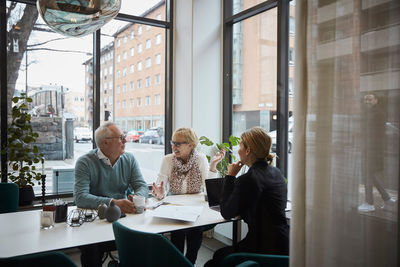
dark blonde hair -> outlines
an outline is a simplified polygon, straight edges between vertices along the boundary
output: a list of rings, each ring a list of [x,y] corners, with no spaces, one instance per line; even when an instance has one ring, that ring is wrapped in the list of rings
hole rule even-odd
[[[192,144],[195,146],[192,148],[196,148],[199,142],[199,139],[197,135],[194,130],[195,129],[190,128],[186,128],[182,127],[183,128],[178,128],[173,134],[173,136],[177,135],[181,136],[184,140],[186,142],[190,144]]]
[[[270,154],[270,150],[272,141],[271,138],[263,128],[259,127],[254,127],[242,133],[241,138],[242,143],[246,149],[250,148],[252,155],[258,160],[263,160],[271,165],[273,161],[274,156]]]

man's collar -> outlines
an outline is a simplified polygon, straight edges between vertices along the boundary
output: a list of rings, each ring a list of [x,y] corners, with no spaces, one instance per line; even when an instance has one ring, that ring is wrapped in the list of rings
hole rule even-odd
[[[105,155],[104,154],[101,150],[102,149],[98,148],[97,153],[98,158],[103,161],[106,165],[108,165],[112,167],[112,165],[108,157]]]

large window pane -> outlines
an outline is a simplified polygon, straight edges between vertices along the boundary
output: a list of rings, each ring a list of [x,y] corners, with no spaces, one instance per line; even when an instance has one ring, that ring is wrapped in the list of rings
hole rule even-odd
[[[29,111],[32,116],[32,126],[39,135],[36,144],[45,157],[44,172],[46,176],[46,194],[72,192],[74,178],[73,171],[75,159],[84,151],[74,145],[74,128],[79,126],[90,130],[90,125],[87,119],[91,105],[90,100],[90,94],[84,94],[85,84],[90,84],[91,80],[85,80],[85,65],[81,64],[91,57],[92,45],[92,39],[90,35],[82,38],[68,38],[54,32],[37,16],[36,6],[21,4],[14,5],[7,1],[7,7],[12,8],[8,21],[8,58],[7,65],[9,109],[11,111],[11,97],[25,93],[34,100],[29,106]],[[35,194],[40,194],[43,190],[36,181],[34,188]],[[84,136],[89,141],[88,145],[91,146],[91,136]],[[42,173],[42,166],[38,165],[38,170]]]
[[[277,95],[276,91],[277,77],[277,11],[276,8],[233,25],[232,70],[233,110],[232,133],[237,137],[245,130],[255,126],[260,126],[264,128],[276,136],[277,108]]]

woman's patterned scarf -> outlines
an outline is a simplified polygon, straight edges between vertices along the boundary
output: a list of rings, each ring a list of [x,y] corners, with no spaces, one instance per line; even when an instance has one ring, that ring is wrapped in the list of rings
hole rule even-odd
[[[194,193],[200,193],[202,184],[202,179],[200,170],[199,165],[199,155],[197,151],[193,150],[187,162],[185,163],[174,155],[172,161],[172,165],[170,181],[170,189],[171,193],[175,194]],[[187,185],[186,192],[182,192],[182,184],[184,179],[187,179]]]

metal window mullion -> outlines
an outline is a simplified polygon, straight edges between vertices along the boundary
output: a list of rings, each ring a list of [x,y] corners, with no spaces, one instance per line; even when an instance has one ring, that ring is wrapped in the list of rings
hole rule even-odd
[[[169,154],[173,152],[171,146],[167,145],[169,140],[171,140],[172,136],[173,114],[173,78],[173,41],[173,14],[174,0],[169,0],[171,1],[167,1],[166,17],[169,22],[169,28],[166,29],[166,40],[165,53],[166,57],[165,64],[165,101],[164,99],[165,107],[165,112],[164,127],[165,129],[164,134],[164,138],[165,154]]]
[[[97,129],[100,125],[100,65],[101,47],[100,38],[101,34],[100,29],[93,33],[93,123],[92,127],[93,131],[93,137],[95,137],[95,129]],[[93,148],[96,148],[96,144],[97,143],[93,142]]]
[[[2,1],[0,5],[0,85],[1,89],[0,94],[1,108],[0,112],[1,132],[1,149],[7,150],[7,142],[8,138],[7,133],[7,114],[8,110],[7,95],[7,52],[6,48],[7,44],[7,29],[6,6],[6,1]],[[7,154],[1,153],[1,182],[7,182]]]
[[[225,22],[223,29],[223,91],[222,100],[223,98],[222,125],[222,141],[228,141],[229,137],[232,133],[233,104],[232,95],[233,97],[232,90],[232,40],[233,24],[230,22]],[[223,8],[224,19],[232,16],[232,1],[229,0],[225,0]]]

